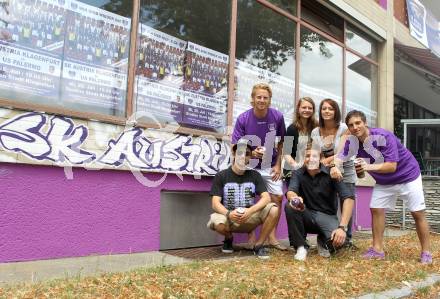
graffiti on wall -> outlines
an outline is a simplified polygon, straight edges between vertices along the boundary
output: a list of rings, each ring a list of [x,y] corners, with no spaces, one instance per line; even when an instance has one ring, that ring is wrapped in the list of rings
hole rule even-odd
[[[106,147],[99,150],[87,148],[86,144],[89,139],[93,140],[93,136],[89,136],[89,129],[84,125],[77,125],[72,119],[61,116],[49,116],[43,113],[30,112],[18,115],[0,124],[0,146],[3,151],[16,153],[27,157],[36,162],[47,161],[86,167],[92,164],[119,168],[125,166],[131,169],[206,175],[213,175],[228,165],[230,153],[229,146],[226,141],[219,141],[211,136],[196,137],[167,133],[155,132],[158,137],[147,136],[147,130],[134,127],[122,128],[117,138],[109,138]]]

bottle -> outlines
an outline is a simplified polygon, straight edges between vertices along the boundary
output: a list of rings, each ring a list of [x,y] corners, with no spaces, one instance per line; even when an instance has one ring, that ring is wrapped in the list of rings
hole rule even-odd
[[[365,172],[361,167],[363,160],[360,158],[356,158],[354,162],[356,173],[358,178],[364,178],[365,176]]]
[[[296,197],[295,197],[291,200],[290,200],[289,204],[290,204],[292,208],[298,209],[302,211],[306,208],[305,207],[304,203],[301,202],[300,198]]]

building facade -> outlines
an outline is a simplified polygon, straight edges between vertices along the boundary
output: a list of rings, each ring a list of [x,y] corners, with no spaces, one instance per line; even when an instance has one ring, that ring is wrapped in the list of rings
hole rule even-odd
[[[139,0],[129,1],[92,0],[7,0],[0,8],[0,183],[3,191],[0,197],[0,262],[6,262],[106,254],[137,252],[218,244],[219,238],[205,227],[211,207],[208,193],[213,175],[230,164],[229,138],[237,115],[250,108],[250,88],[257,82],[269,82],[273,88],[272,105],[284,114],[288,126],[292,121],[296,98],[311,96],[318,105],[323,98],[333,98],[340,104],[344,114],[353,109],[365,111],[369,124],[394,130],[395,99],[412,100],[395,94],[395,41],[408,46],[423,48],[410,34],[409,28],[394,16],[394,5],[399,1],[347,0],[271,0],[205,0],[177,1]],[[368,177],[358,182],[355,218],[355,226],[361,230],[370,226],[368,206],[373,180]],[[287,236],[285,219],[281,219],[278,231],[280,239]]]

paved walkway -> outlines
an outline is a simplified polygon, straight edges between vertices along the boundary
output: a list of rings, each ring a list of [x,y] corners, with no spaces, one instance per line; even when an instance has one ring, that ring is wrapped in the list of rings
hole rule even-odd
[[[159,252],[150,252],[146,253],[122,254],[117,255],[93,256],[69,258],[10,263],[6,263],[0,264],[0,285],[11,284],[23,282],[30,283],[42,281],[57,278],[65,278],[80,277],[98,275],[103,273],[127,271],[142,267],[153,267],[167,265],[179,264],[192,261],[191,260]]]
[[[436,282],[440,282],[440,274],[432,274],[422,281],[409,283],[403,288],[398,288],[378,293],[373,293],[361,296],[355,299],[392,299],[405,298],[410,296],[414,294],[418,289],[434,285]]]

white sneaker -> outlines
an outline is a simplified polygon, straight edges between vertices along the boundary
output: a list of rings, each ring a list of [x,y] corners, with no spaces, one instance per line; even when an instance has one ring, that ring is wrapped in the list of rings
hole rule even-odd
[[[307,256],[307,250],[304,246],[300,246],[300,248],[299,246],[295,255],[294,254],[294,259],[300,261],[305,261]]]
[[[321,257],[328,258],[330,257],[330,253],[329,250],[321,246],[320,242],[317,242],[317,245],[318,253]]]

